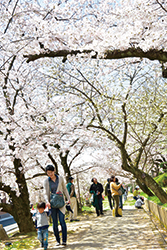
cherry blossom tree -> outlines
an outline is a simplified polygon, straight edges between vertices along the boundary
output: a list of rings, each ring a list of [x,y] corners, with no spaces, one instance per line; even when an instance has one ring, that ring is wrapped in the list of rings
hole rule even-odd
[[[13,57],[12,60],[6,63],[6,70],[1,77],[0,94],[1,102],[0,119],[1,127],[0,131],[1,155],[1,171],[0,190],[6,193],[12,203],[0,203],[1,210],[8,212],[13,215],[15,220],[18,224],[19,228],[21,232],[26,232],[34,230],[34,227],[30,211],[30,196],[36,196],[43,184],[43,178],[46,178],[45,167],[50,161],[57,169],[59,173],[58,165],[62,165],[67,178],[71,175],[71,166],[74,161],[80,154],[84,146],[89,147],[93,141],[92,136],[92,132],[82,129],[81,119],[77,117],[75,113],[71,112],[73,105],[70,99],[63,96],[56,96],[52,94],[49,83],[45,81],[43,74],[38,70],[30,66],[25,68],[23,64],[18,62],[17,57]],[[73,173],[80,170],[75,170],[75,164],[73,168]],[[91,139],[88,141],[89,136]]]
[[[71,69],[62,69],[63,73],[59,76],[59,80],[55,81],[55,85],[59,90],[62,84],[61,92],[62,94],[68,91],[70,96],[72,94],[83,99],[80,109],[82,114],[82,119],[88,129],[93,129],[94,132],[100,134],[97,136],[102,136],[106,135],[120,150],[122,161],[122,169],[131,173],[137,180],[143,190],[150,195],[153,195],[149,188],[157,195],[162,202],[166,202],[166,194],[153,179],[150,175],[148,166],[154,146],[164,139],[166,128],[166,98],[162,98],[166,84],[165,80],[160,77],[160,71],[156,71],[157,63],[153,64],[149,67],[145,67],[145,61],[127,60],[120,66],[119,62],[105,64],[105,68],[101,67],[100,63],[95,62],[87,69],[88,60],[84,68],[84,63],[80,58],[80,62],[71,62]],[[131,66],[127,67],[128,63]]]
[[[164,121],[166,112],[163,104],[157,101],[156,95],[148,91],[149,87],[143,84],[143,88],[138,92],[141,96],[133,97],[133,108],[137,102],[137,111],[129,107],[130,91],[134,90],[131,85],[136,79],[136,75],[128,73],[129,84],[129,90],[124,91],[124,85],[117,80],[114,84],[122,88],[123,94],[114,93],[112,97],[108,90],[111,85],[95,87],[90,80],[92,76],[88,79],[84,79],[84,74],[89,71],[89,66],[93,65],[95,71],[98,67],[97,63],[104,64],[99,77],[103,82],[108,73],[105,68],[112,60],[115,64],[114,71],[122,65],[127,65],[129,69],[137,64],[135,59],[123,60],[123,58],[132,58],[136,57],[139,62],[143,57],[149,60],[143,60],[143,67],[147,70],[151,64],[153,70],[154,82],[151,77],[144,78],[146,83],[150,81],[155,87],[157,83],[156,68],[162,69],[162,77],[167,77],[165,64],[167,60],[166,43],[166,15],[167,7],[165,1],[155,0],[143,1],[139,0],[133,1],[129,0],[121,1],[88,1],[84,0],[78,1],[73,0],[67,1],[63,0],[58,1],[44,0],[39,1],[19,0],[12,1],[0,0],[1,27],[0,31],[1,37],[0,47],[1,51],[0,62],[0,70],[2,82],[1,89],[2,101],[1,116],[0,120],[3,125],[1,129],[2,145],[2,166],[9,166],[14,174],[15,181],[16,172],[22,175],[23,162],[32,167],[35,158],[40,158],[41,152],[45,152],[43,145],[50,142],[60,130],[55,130],[55,120],[50,118],[51,109],[46,103],[51,97],[45,93],[43,99],[37,97],[48,84],[42,85],[43,77],[38,78],[39,82],[35,81],[34,85],[26,84],[33,79],[35,69],[41,70],[43,64],[48,67],[49,57],[58,59],[65,64],[60,66],[63,72],[52,76],[60,80],[59,91],[63,83],[68,93],[70,88],[75,96],[74,103],[78,103],[70,111],[75,109],[76,113],[80,110],[80,121],[85,127],[92,128],[100,136],[105,134],[114,141],[121,151],[123,169],[132,173],[140,182],[149,186],[162,201],[166,203],[166,196],[156,185],[144,170],[147,162],[143,160],[143,167],[137,168],[142,161],[143,151],[147,156],[151,150],[145,150],[150,142],[150,146],[164,134]],[[71,84],[73,67],[71,72],[62,69],[74,62],[80,63],[85,68],[79,68],[77,64],[79,78],[83,80],[89,91],[85,92],[85,85],[78,95],[80,81],[76,80],[77,86]],[[127,153],[128,149],[136,143],[138,155]],[[154,96],[157,109],[150,104],[152,100],[148,96],[148,92]],[[104,103],[112,114],[110,118],[103,107]],[[21,194],[22,188],[18,186],[17,192],[13,193],[9,191],[8,194]],[[59,103],[59,108],[68,107],[66,102]],[[115,77],[120,78],[120,74],[110,75],[111,79]],[[105,117],[110,125],[102,124]],[[121,142],[118,137],[119,133],[124,135]],[[134,117],[137,112],[140,123]],[[139,124],[143,124],[142,136]],[[84,102],[79,102],[80,98],[84,96]],[[40,162],[46,162],[44,155]],[[66,79],[61,80],[65,71]],[[48,72],[46,68],[40,74]],[[106,97],[100,93],[108,93]],[[103,98],[97,103],[99,96]],[[130,111],[130,121],[125,118],[129,116]],[[148,108],[153,111],[147,113]],[[155,64],[150,62],[155,59]],[[157,76],[161,78],[159,71]],[[62,116],[61,111],[57,115]],[[63,124],[57,123],[58,127]],[[71,126],[66,122],[67,127]],[[21,179],[17,178],[20,184]],[[9,162],[5,160],[9,157]],[[87,65],[83,64],[86,60]],[[35,101],[39,104],[34,105]],[[10,91],[7,90],[10,85]],[[139,114],[142,109],[142,115]],[[135,145],[133,148],[135,153]]]

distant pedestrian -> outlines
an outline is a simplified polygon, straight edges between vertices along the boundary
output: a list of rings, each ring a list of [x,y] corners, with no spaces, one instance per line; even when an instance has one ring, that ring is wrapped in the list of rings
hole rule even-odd
[[[77,201],[76,196],[74,183],[74,179],[73,177],[69,177],[69,181],[67,185],[66,186],[67,189],[70,196],[70,202],[71,208],[73,212],[74,213],[70,212],[69,211],[70,215],[70,222],[75,221],[80,221],[77,218]]]
[[[112,211],[113,206],[112,205],[112,200],[110,199],[114,199],[112,197],[110,186],[111,180],[111,178],[108,178],[107,181],[107,183],[105,187],[105,195],[107,196],[110,208]]]
[[[50,210],[49,212],[45,212],[46,204],[43,202],[41,202],[37,204],[37,209],[38,211],[36,215],[35,216],[35,224],[38,231],[37,230],[38,234],[38,240],[40,241],[41,245],[41,247],[44,247],[44,250],[46,250],[48,246],[48,229],[49,225],[47,216],[51,215],[50,214]]]
[[[55,170],[53,166],[52,165],[48,165],[46,168],[46,172],[49,177],[44,181],[44,196],[47,203],[46,204],[48,208],[51,208],[51,214],[53,222],[53,228],[54,234],[56,238],[57,242],[56,246],[59,246],[60,244],[60,237],[58,227],[58,218],[62,229],[62,245],[66,246],[67,236],[67,227],[65,221],[65,204],[63,207],[59,208],[53,208],[50,203],[50,193],[54,193],[53,194],[57,193],[65,194],[65,195],[67,199],[67,204],[70,203],[70,197],[65,184],[63,177],[55,174]]]
[[[96,209],[96,213],[98,217],[100,214],[103,215],[103,208],[102,199],[103,187],[101,183],[97,182],[97,179],[95,178],[92,179],[93,184],[90,187],[90,188],[89,192],[94,195],[94,198],[93,205]]]
[[[123,185],[121,184],[117,185],[116,183],[116,179],[115,176],[111,176],[111,190],[114,201],[115,211],[115,217],[122,217],[122,216],[118,214],[119,202],[119,196],[118,189]]]
[[[133,199],[137,200],[139,197],[139,186],[136,186],[134,191],[133,194]]]
[[[144,200],[143,202],[142,197],[141,197],[137,199],[135,203],[135,207],[139,209],[143,208],[142,207],[143,204],[144,206]]]
[[[122,210],[123,208],[123,193],[124,194],[126,190],[124,189],[122,185],[121,185],[120,189],[122,193],[120,196],[119,194],[119,206]],[[120,184],[118,180],[118,178],[115,178],[117,186],[118,185]]]
[[[124,200],[125,202],[127,200],[128,192],[128,187],[125,187]]]

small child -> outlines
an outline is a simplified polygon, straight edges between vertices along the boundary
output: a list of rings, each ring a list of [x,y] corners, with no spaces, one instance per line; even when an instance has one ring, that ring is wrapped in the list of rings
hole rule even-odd
[[[50,211],[48,212],[44,212],[45,208],[46,208],[46,204],[43,202],[41,202],[37,204],[37,207],[38,211],[35,217],[36,217],[36,219],[35,224],[38,231],[38,239],[41,243],[41,247],[44,247],[44,250],[47,250],[48,244],[48,227],[49,227],[47,215],[48,216],[50,215]]]

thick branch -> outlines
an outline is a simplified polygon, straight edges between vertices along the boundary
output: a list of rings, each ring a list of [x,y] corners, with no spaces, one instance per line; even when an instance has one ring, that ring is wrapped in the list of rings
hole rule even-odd
[[[31,177],[26,178],[26,182],[28,180],[31,180],[37,177],[42,176],[46,176],[46,175],[45,171],[44,173],[40,173],[36,174]]]
[[[12,214],[13,205],[5,203],[0,203],[0,208],[2,208],[1,211],[7,212],[11,214]]]
[[[10,197],[15,196],[16,196],[16,192],[14,191],[12,191],[11,187],[8,185],[6,185],[2,182],[0,182],[0,190],[3,191],[9,195]]]
[[[117,49],[115,50],[111,50],[105,51],[104,56],[100,58],[105,59],[118,59],[131,57],[146,58],[150,59],[151,60],[158,60],[163,62],[167,62],[167,51],[160,50],[156,49],[151,49],[145,52],[140,48],[139,47],[137,48],[132,47],[125,50],[121,50]],[[40,54],[36,54],[24,55],[25,58],[27,58],[27,63],[34,61],[41,58],[50,57],[61,57],[65,58],[69,55],[74,55],[86,53],[84,54],[90,54],[91,52],[95,52],[93,56],[91,56],[92,60],[93,58],[95,59],[99,58],[98,54],[96,51],[90,50],[86,50],[82,51],[78,50],[62,50],[54,51],[48,50],[45,52],[41,52]]]
[[[82,145],[80,149],[77,153],[72,159],[69,164],[69,169],[72,163],[81,153],[81,152],[85,145]]]

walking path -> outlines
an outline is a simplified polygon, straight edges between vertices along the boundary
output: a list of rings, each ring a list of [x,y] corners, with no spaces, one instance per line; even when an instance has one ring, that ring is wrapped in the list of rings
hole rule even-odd
[[[163,229],[160,225],[157,220],[151,218],[148,212],[143,209],[137,209],[132,206],[124,206],[123,217],[113,217],[110,210],[105,211],[103,216],[97,217],[95,212],[88,216],[87,214],[79,216],[80,220],[81,221],[77,222],[67,223],[68,235],[68,243],[64,250],[100,250],[98,249],[107,250],[134,250],[136,249],[141,250],[145,249],[146,250],[157,249],[155,250],[167,249],[167,231]],[[53,250],[62,249],[63,246],[56,247],[56,241],[54,236],[52,227],[50,225],[49,230],[49,245],[48,250]],[[30,247],[30,249],[39,250],[44,250],[38,247],[39,243],[38,243]],[[0,242],[0,249],[4,249],[3,247],[6,242]],[[20,239],[16,237],[17,238],[11,239],[12,244]],[[15,247],[10,249],[16,249]]]
[[[107,210],[103,216],[95,217],[95,214],[89,218],[82,219],[81,221],[77,222],[68,223],[68,244],[65,249],[68,250],[95,250],[100,249],[107,250],[111,249],[120,250],[128,250],[136,249],[140,250],[145,249],[149,250],[154,249],[160,250],[161,249],[167,249],[167,244],[164,240],[161,234],[157,229],[154,224],[151,220],[149,215],[142,209],[136,209],[132,206],[128,207],[124,206],[123,217],[114,217],[111,215],[111,211]],[[49,240],[49,246],[48,250],[61,249],[63,246],[55,247],[55,239],[52,234]]]

